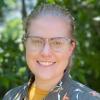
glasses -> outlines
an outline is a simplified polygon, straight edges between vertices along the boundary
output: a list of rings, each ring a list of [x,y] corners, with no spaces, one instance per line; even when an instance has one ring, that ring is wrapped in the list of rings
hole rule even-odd
[[[48,41],[48,43],[51,49],[57,52],[62,52],[67,50],[73,41],[71,38],[63,37],[47,38],[44,38],[36,36],[27,36],[26,38],[29,43],[31,43],[31,46],[32,50],[37,51],[41,51],[44,47],[47,42],[45,41]]]

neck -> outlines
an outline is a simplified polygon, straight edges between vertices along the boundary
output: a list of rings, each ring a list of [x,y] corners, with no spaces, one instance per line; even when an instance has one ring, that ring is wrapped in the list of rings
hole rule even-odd
[[[45,80],[35,77],[35,83],[36,87],[37,87],[43,90],[50,91],[54,89],[54,88],[61,79],[63,76],[63,74],[62,74],[58,76],[53,78],[54,79],[46,80]]]

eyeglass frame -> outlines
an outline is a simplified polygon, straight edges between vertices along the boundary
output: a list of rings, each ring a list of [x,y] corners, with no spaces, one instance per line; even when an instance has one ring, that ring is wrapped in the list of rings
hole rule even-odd
[[[25,45],[25,40],[26,42],[27,38],[33,38],[31,37],[35,38],[34,37],[42,39],[44,41],[47,39],[48,39],[48,41],[52,39],[61,38],[66,39],[64,40],[69,40],[69,42],[71,45],[74,41],[76,43],[75,39],[71,37],[56,37],[46,38],[38,36],[33,36],[26,34],[25,34],[22,40],[23,40],[23,41]],[[44,46],[40,49],[43,49],[46,43],[44,42],[43,45]],[[50,47],[52,48],[51,45]],[[54,51],[56,51],[55,49]],[[49,45],[50,45],[50,44],[49,43]]]

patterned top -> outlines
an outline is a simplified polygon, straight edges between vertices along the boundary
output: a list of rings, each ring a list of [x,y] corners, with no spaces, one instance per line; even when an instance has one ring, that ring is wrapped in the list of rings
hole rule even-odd
[[[62,79],[50,93],[49,91],[49,94],[42,100],[100,100],[100,94],[84,85],[76,81],[72,80],[72,79],[66,71]],[[31,82],[29,82],[25,84],[16,88],[12,89],[6,93],[6,94],[3,99],[4,100],[29,100],[28,96],[28,92],[30,85],[29,83]]]

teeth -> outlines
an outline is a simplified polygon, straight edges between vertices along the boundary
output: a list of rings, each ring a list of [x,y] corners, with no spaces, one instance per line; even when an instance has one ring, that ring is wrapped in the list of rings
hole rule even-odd
[[[43,61],[39,61],[40,64],[46,66],[52,65],[53,63],[54,62],[49,62],[45,61],[47,62]]]

